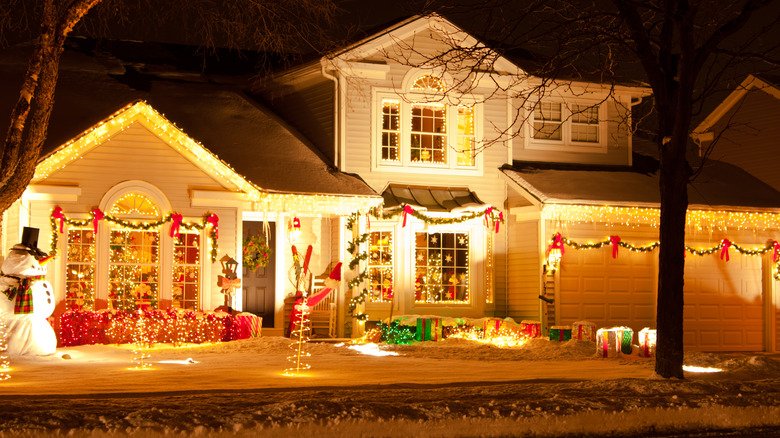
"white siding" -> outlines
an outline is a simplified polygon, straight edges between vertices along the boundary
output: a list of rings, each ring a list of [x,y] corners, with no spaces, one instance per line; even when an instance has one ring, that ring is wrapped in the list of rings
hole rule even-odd
[[[47,251],[50,246],[51,227],[49,219],[53,208],[60,205],[67,217],[77,219],[86,218],[91,210],[100,206],[101,201],[110,189],[120,183],[132,180],[139,180],[153,185],[163,193],[169,203],[172,211],[182,214],[185,221],[199,223],[206,212],[215,212],[219,217],[218,259],[226,254],[234,258],[239,256],[236,241],[239,233],[235,208],[222,207],[212,208],[191,206],[190,191],[196,189],[226,190],[217,181],[142,126],[135,123],[103,144],[99,145],[40,183],[46,185],[77,186],[82,190],[76,202],[67,202],[55,199],[48,201],[30,201],[30,226],[40,228],[39,247]],[[208,250],[204,244],[202,248],[202,258],[205,262],[202,274],[202,303],[209,311],[223,302],[217,286],[217,275],[222,271],[218,260],[214,265],[210,262]],[[57,300],[64,298],[64,257],[57,257],[47,276],[54,286]],[[173,253],[164,248],[161,253],[162,270],[160,280],[163,287],[171,282],[166,277],[170,271],[170,261],[167,256]],[[98,296],[106,297],[105,285],[98,284]],[[164,206],[159,206],[163,215],[169,213]],[[65,244],[65,238],[60,236],[60,245]],[[168,228],[162,227],[161,234]]]
[[[539,228],[540,222],[537,220],[515,221],[514,217],[509,224],[509,237],[510,243],[508,257],[509,285],[508,304],[508,315],[518,321],[525,319],[540,320],[540,305],[538,296],[541,292],[542,274],[541,270],[542,262],[539,249]]]

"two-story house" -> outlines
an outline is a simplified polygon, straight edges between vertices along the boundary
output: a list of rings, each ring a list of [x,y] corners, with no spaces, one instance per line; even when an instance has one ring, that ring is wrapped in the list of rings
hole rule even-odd
[[[650,92],[639,84],[603,84],[574,80],[549,83],[524,71],[515,61],[499,56],[441,16],[412,17],[326,57],[273,76],[261,92],[281,114],[308,136],[344,172],[357,174],[385,199],[384,213],[361,217],[356,236],[369,232],[367,258],[356,271],[368,275],[365,311],[373,321],[399,314],[458,316],[509,316],[515,319],[541,319],[546,326],[588,319],[599,326],[627,325],[637,330],[655,325],[659,204],[656,145],[632,135],[632,107]],[[686,347],[713,350],[758,350],[775,348],[770,304],[775,298],[772,255],[779,223],[774,208],[780,195],[737,167],[712,161],[691,186],[686,275]],[[505,221],[495,228],[495,219],[483,217],[499,212]],[[486,64],[464,54],[479,54]]]

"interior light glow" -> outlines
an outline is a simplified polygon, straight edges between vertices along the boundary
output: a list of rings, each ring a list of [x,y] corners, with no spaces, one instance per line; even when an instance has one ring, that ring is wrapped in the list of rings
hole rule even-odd
[[[683,365],[683,370],[688,372],[697,373],[712,373],[721,372],[724,370],[723,369],[711,367],[707,367],[691,366]]]

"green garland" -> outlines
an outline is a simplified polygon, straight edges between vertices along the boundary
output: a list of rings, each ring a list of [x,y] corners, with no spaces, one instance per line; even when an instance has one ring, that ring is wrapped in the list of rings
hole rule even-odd
[[[360,261],[368,259],[368,251],[359,252],[360,244],[365,243],[369,237],[369,233],[365,233],[355,239],[348,242],[347,248],[353,257],[348,266],[350,269],[354,269],[358,266]],[[359,321],[366,321],[369,315],[363,312],[355,314],[357,306],[364,303],[369,294],[368,290],[364,288],[361,294],[354,297],[349,301],[348,308],[348,314]],[[368,272],[364,270],[354,278],[347,283],[350,289],[357,287],[369,277]],[[348,231],[351,231],[360,216],[360,212],[355,212],[346,220],[346,227]]]
[[[755,249],[750,249],[739,245],[726,239],[722,239],[720,243],[710,248],[695,248],[685,245],[684,250],[689,253],[700,256],[713,254],[723,249],[728,241],[729,248],[733,248],[742,255],[757,256],[762,255],[774,250],[776,242],[774,241],[767,242],[763,247],[759,247]],[[600,242],[583,244],[575,242],[565,237],[560,236],[560,242],[575,249],[582,250],[596,249],[613,244],[612,238],[608,238]],[[643,246],[639,246],[624,242],[620,240],[613,243],[634,252],[647,252],[652,251],[660,246],[660,242],[654,242]],[[780,281],[780,257],[774,264],[774,278]],[[555,245],[556,238],[561,233],[555,233],[552,238],[550,248]]]
[[[148,230],[159,227],[164,224],[172,221],[173,213],[170,213],[160,220],[149,222],[137,222],[129,221],[112,216],[105,213],[101,219],[118,225],[122,227],[137,230]],[[50,215],[51,233],[51,238],[50,255],[57,255],[58,230],[60,226],[57,223],[58,218]],[[196,229],[201,231],[210,224],[209,219],[213,213],[206,213],[201,222],[180,222],[180,226],[188,230]],[[84,227],[92,225],[96,214],[92,211],[89,218],[84,220],[78,220],[69,218],[63,214],[62,221],[71,226],[80,227]],[[213,225],[209,232],[209,237],[211,245],[210,258],[212,263],[216,261],[218,249],[217,242],[217,230]]]
[[[413,209],[408,214],[430,225],[442,225],[457,224],[469,221],[480,217],[484,217],[486,212],[494,223],[497,221],[503,223],[504,221],[503,214],[495,208],[489,207],[484,210],[477,212],[468,213],[458,217],[443,218],[427,216],[419,211]],[[378,219],[385,220],[403,214],[406,206],[406,203],[390,210],[384,211],[381,207],[377,207],[371,210],[371,215]]]
[[[248,268],[249,270],[254,271],[259,267],[267,265],[269,261],[272,250],[268,245],[264,237],[260,235],[250,235],[248,234],[243,242],[243,266]]]

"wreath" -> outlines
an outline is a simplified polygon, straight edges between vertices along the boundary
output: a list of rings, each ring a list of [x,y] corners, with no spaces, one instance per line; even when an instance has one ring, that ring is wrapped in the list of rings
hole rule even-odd
[[[267,266],[272,250],[268,245],[264,237],[260,235],[252,235],[248,234],[243,241],[243,266],[253,271],[262,266]]]

